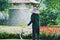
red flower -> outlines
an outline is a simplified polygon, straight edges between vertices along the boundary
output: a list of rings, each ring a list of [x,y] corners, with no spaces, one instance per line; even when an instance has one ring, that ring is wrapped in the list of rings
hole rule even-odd
[[[49,26],[45,27],[46,26],[42,27],[42,25],[40,28],[40,32],[42,32],[46,34],[52,34],[50,33],[55,34],[56,34],[60,32],[60,28],[56,27],[47,27]]]

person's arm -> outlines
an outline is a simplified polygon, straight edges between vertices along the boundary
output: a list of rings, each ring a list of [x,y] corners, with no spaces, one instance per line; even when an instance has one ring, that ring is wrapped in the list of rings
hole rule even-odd
[[[31,20],[28,25],[29,26],[32,22]]]
[[[31,16],[31,20],[28,25],[29,26],[32,22],[33,24],[34,19],[33,14]]]

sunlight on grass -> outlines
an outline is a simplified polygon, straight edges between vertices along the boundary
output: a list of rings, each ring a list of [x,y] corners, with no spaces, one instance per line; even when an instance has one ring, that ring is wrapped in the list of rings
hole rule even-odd
[[[0,28],[19,28],[23,27],[24,28],[28,26],[22,27],[24,26],[0,26]]]

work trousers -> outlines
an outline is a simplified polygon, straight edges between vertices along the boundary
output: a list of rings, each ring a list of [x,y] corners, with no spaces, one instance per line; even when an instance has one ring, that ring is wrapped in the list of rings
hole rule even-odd
[[[33,27],[32,30],[32,36],[33,40],[35,40],[37,37],[37,40],[39,40],[40,35],[39,34],[39,27],[35,28],[37,27]]]

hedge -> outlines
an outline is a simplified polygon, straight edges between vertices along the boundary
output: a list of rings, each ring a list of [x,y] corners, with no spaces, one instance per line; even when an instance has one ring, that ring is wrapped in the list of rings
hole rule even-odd
[[[60,28],[58,27],[40,27],[40,39],[52,40],[56,40],[60,39]],[[23,33],[22,32],[21,36],[20,33],[12,33],[4,32],[0,32],[0,39],[20,39],[20,35],[24,40],[25,39],[32,39],[32,34],[31,33],[26,35]],[[24,35],[23,36],[23,34],[24,34]]]
[[[14,39],[12,38],[17,39],[19,39],[19,37],[20,39],[19,34],[16,34],[4,32],[0,32],[0,39]]]
[[[16,32],[16,34],[4,32],[0,32],[0,39],[20,39],[20,34],[17,34]],[[54,39],[52,40],[56,39],[60,39],[60,34],[46,34],[42,32],[40,32],[40,39],[47,39],[45,40],[52,39],[50,40]],[[32,34],[26,35],[24,36],[22,33],[21,35],[23,39],[32,39]]]

